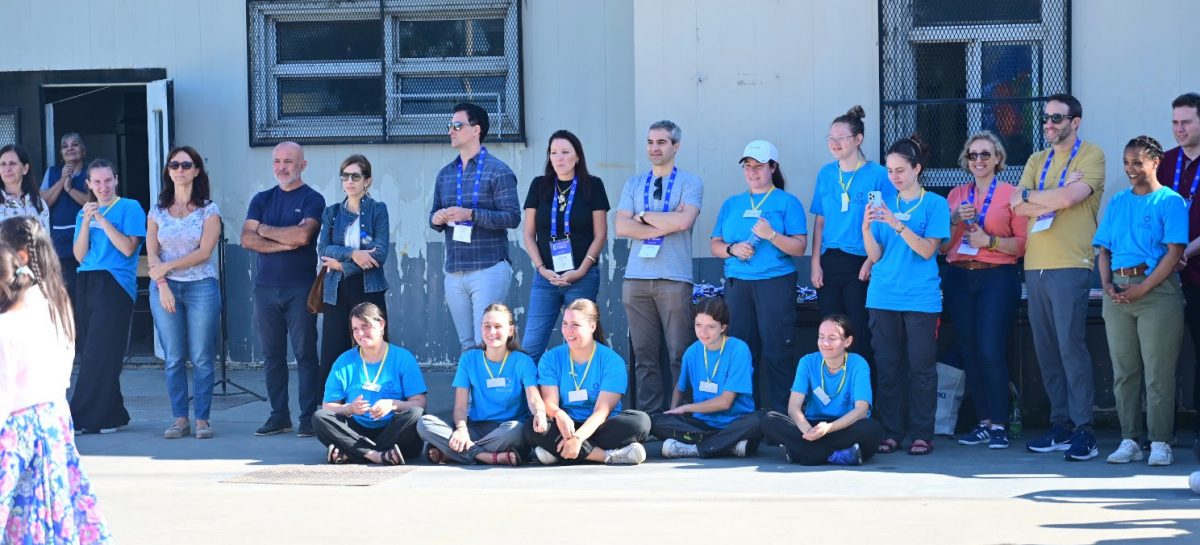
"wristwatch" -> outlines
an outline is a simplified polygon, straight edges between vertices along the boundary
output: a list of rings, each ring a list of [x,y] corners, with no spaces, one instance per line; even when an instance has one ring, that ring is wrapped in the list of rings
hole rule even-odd
[[[638,213],[636,217],[638,221],[644,224],[646,224],[644,217],[646,213],[646,211],[642,211]]]
[[[1031,191],[1028,189],[1023,189],[1021,193],[1021,197],[1023,202],[1028,204]]]

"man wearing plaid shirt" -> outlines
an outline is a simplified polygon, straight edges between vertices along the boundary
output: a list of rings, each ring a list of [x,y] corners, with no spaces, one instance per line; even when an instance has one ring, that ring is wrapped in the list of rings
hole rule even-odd
[[[513,273],[509,263],[507,230],[519,226],[520,213],[515,176],[509,167],[481,146],[489,130],[488,114],[482,107],[469,103],[461,103],[454,107],[449,127],[449,135],[452,146],[460,155],[438,172],[430,218],[430,226],[445,235],[445,288],[446,298],[463,351],[481,344],[480,326],[484,309],[491,303],[505,301]]]

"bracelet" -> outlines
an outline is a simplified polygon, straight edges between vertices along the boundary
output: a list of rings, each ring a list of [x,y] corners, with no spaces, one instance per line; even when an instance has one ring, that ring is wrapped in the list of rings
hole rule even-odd
[[[906,226],[902,223],[901,223],[899,228],[894,229],[896,234],[900,235],[905,230]]]
[[[546,266],[543,265],[545,264],[539,264],[535,267],[535,271],[539,271]]]
[[[732,248],[733,244],[731,242],[729,245],[728,243],[726,250],[729,257],[735,257],[732,253]]]
[[[778,236],[778,232],[777,231],[773,231],[771,236],[765,239],[768,241],[772,241]]]
[[[597,259],[593,257],[589,254],[585,254],[585,259],[590,259],[594,264],[598,264],[598,263]]]
[[[160,278],[155,281],[156,283],[156,285],[163,285],[167,283],[167,280],[164,278]]]
[[[995,236],[990,236],[989,243],[987,248],[991,250],[995,250],[998,246],[1000,239]]]

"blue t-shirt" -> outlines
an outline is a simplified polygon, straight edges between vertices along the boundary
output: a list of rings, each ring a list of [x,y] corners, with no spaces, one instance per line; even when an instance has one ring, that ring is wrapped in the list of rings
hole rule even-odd
[[[413,396],[426,393],[427,388],[416,359],[410,351],[389,343],[383,363],[365,365],[356,347],[345,352],[334,362],[325,386],[324,402],[353,402],[360,394],[370,406],[381,399],[405,401]],[[369,413],[352,417],[361,425],[372,428],[384,427],[393,417],[393,413],[388,413],[378,420],[373,420]],[[380,385],[379,391],[369,391],[362,387],[369,379]]]
[[[1132,188],[1123,190],[1112,198],[1094,237],[1093,246],[1106,248],[1112,253],[1111,268],[1128,268],[1146,264],[1151,272],[1166,254],[1168,244],[1188,244],[1188,205],[1178,193],[1166,186],[1146,195],[1133,194]]]
[[[729,409],[715,413],[691,413],[695,417],[713,427],[723,429],[739,417],[754,411],[752,357],[748,345],[740,339],[728,337],[723,350],[708,351],[700,340],[690,346],[683,355],[681,371],[677,389],[682,392],[691,391],[693,402],[700,403],[720,396],[727,391],[738,393]],[[716,383],[716,392],[705,392],[701,390],[701,381]],[[708,367],[704,365],[706,352]]]
[[[108,271],[132,299],[136,300],[136,276],[140,249],[146,234],[147,215],[136,200],[128,198],[120,198],[110,206],[99,209],[118,231],[125,235],[139,237],[139,243],[132,255],[127,256],[114,246],[98,222],[94,220],[90,223],[89,244],[88,250],[77,271]],[[83,213],[81,209],[76,218],[75,239],[83,225]],[[63,198],[71,199],[65,194]]]
[[[524,352],[511,352],[506,361],[485,363],[484,350],[474,349],[462,354],[452,383],[452,387],[468,389],[470,393],[469,419],[473,421],[494,421],[527,420],[530,416],[524,389],[537,386],[537,371],[533,360]],[[504,379],[504,386],[488,387],[488,380],[494,377]]]
[[[870,369],[865,359],[857,353],[849,353],[845,366],[835,374],[831,374],[826,367],[821,352],[813,352],[800,359],[791,391],[805,395],[803,410],[806,419],[815,424],[821,421],[832,422],[853,410],[857,401],[865,401],[869,406],[874,402],[870,381]],[[826,405],[813,391],[820,387],[831,400]],[[866,416],[870,416],[869,409]]]
[[[613,393],[623,396],[627,390],[628,379],[625,361],[609,347],[596,342],[596,350],[589,369],[586,361],[574,366],[574,378],[572,374],[572,366],[568,344],[563,344],[555,347],[545,353],[541,358],[538,365],[538,384],[542,386],[556,386],[559,390],[559,406],[575,421],[585,421],[592,413],[597,399],[601,391]],[[588,393],[586,401],[569,402],[569,392],[576,389],[575,381]],[[622,405],[619,399],[610,414],[610,418],[622,410]]]
[[[733,256],[724,260],[725,277],[747,280],[759,280],[779,277],[797,271],[792,256],[786,254],[764,239],[755,246],[755,252],[750,260],[743,261]],[[765,194],[753,196],[754,204],[762,203],[758,210],[780,237],[807,234],[807,221],[804,209],[799,199],[786,191],[776,189],[763,199]],[[751,196],[748,191],[732,196],[724,202],[719,212],[711,237],[723,239],[727,244],[747,241],[752,234],[751,229],[757,222],[757,218],[743,216],[751,207]]]
[[[312,218],[319,226],[325,205],[323,196],[306,184],[290,191],[284,191],[278,185],[253,196],[247,211],[247,220],[255,220],[265,225],[279,227],[290,227],[299,225],[304,218]],[[294,286],[310,286],[316,278],[317,255],[316,250],[317,237],[315,235],[310,243],[296,249],[282,252],[257,254],[258,270],[255,280],[256,285],[277,287]]]
[[[880,191],[883,199],[889,203],[894,201],[897,191],[888,179],[886,169],[878,163],[867,161],[855,172],[842,172],[841,180],[849,186],[845,192],[839,182],[839,162],[835,161],[823,166],[818,173],[811,208],[813,215],[825,217],[820,252],[822,256],[827,249],[834,249],[860,256],[866,256],[861,226],[867,203],[868,191]],[[843,193],[848,193],[848,208],[844,213],[841,207]]]
[[[886,223],[876,222],[871,224],[871,231],[882,248],[882,257],[873,267],[867,293],[866,307],[884,310],[934,313],[942,311],[942,297],[936,250],[927,260],[921,257]],[[906,227],[921,238],[934,238],[943,243],[950,238],[950,216],[948,203],[944,198],[927,190],[919,201],[906,202],[894,200],[884,202],[895,215],[904,212],[911,214],[909,220],[901,220]]]

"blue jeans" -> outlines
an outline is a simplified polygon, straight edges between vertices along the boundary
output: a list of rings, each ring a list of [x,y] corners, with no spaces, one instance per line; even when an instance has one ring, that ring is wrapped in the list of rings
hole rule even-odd
[[[523,339],[521,343],[524,350],[536,363],[545,351],[551,335],[562,308],[574,300],[581,298],[596,301],[599,284],[599,273],[597,267],[591,267],[577,282],[565,287],[559,287],[552,284],[539,273],[535,273],[531,291]]]
[[[944,269],[943,284],[945,312],[954,324],[956,348],[965,371],[968,389],[979,419],[1000,425],[1007,425],[1010,411],[1009,371],[1007,357],[1007,345],[1020,299],[1020,281],[1016,265],[1006,265],[989,269],[969,270],[950,265]]]
[[[464,272],[446,273],[444,283],[446,300],[460,341],[460,349],[464,351],[480,345],[483,341],[480,333],[483,310],[489,305],[496,302],[504,303],[512,280],[512,267],[507,261],[501,261],[485,269]]]
[[[168,280],[167,284],[175,299],[175,312],[169,312],[163,308],[157,286],[150,289],[150,305],[155,327],[164,351],[167,387],[174,418],[188,418],[189,395],[185,362],[190,359],[193,365],[193,383],[196,420],[209,420],[214,381],[214,365],[220,320],[221,302],[217,278],[207,278],[201,280],[184,282]]]
[[[311,425],[311,417],[321,403],[324,385],[319,382],[318,370],[316,317],[307,310],[308,286],[297,286],[255,286],[254,294],[255,320],[264,355],[267,393],[271,409],[270,422],[275,423],[290,422],[288,387],[287,344],[290,336],[292,350],[297,360],[298,390],[301,429]]]

